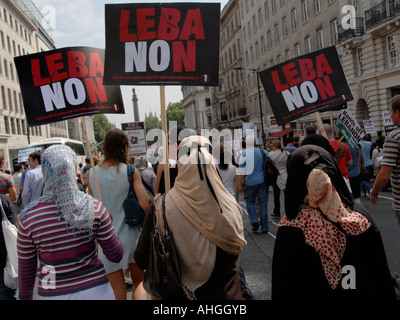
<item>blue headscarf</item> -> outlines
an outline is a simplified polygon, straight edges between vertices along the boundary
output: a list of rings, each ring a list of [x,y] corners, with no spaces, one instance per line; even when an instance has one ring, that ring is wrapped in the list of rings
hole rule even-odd
[[[89,232],[89,236],[91,236],[95,213],[94,208],[94,202],[92,197],[79,190],[76,177],[77,171],[76,154],[70,147],[63,145],[53,145],[44,151],[41,158],[41,167],[44,180],[44,184],[43,195],[38,199],[29,203],[21,212],[20,219],[26,218],[29,214],[29,210],[33,209],[40,203],[56,203],[59,216],[59,220],[64,219],[67,224],[67,230],[70,226],[74,233],[78,230],[80,232],[84,231]]]

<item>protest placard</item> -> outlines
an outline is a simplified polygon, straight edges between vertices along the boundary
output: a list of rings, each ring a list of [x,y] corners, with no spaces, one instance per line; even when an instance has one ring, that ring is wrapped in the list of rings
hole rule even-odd
[[[364,127],[366,135],[367,134],[376,134],[376,130],[374,125],[374,121],[372,120],[363,120]]]
[[[145,130],[145,122],[134,122],[130,123],[121,123],[121,129],[127,134],[129,142],[129,146],[128,155],[131,156],[135,156],[142,155],[146,154],[147,148]]]
[[[220,4],[180,3],[141,3],[137,4],[105,4],[106,41],[106,54],[104,84],[132,85],[185,85],[218,86],[219,72]]]
[[[352,148],[356,147],[361,140],[365,134],[363,130],[359,124],[348,110],[342,110],[335,122],[335,124],[342,133],[344,137],[349,144]]]
[[[100,113],[109,113],[114,114],[125,113],[119,86],[103,86],[104,64],[104,49],[85,47],[72,47],[48,51],[14,58],[18,74],[27,121],[30,126],[41,125],[83,116]]]
[[[278,124],[282,125],[312,113],[329,110],[345,104],[347,102],[353,100],[353,97],[346,80],[336,48],[334,46],[292,59],[272,67],[261,72],[259,74],[272,109]]]

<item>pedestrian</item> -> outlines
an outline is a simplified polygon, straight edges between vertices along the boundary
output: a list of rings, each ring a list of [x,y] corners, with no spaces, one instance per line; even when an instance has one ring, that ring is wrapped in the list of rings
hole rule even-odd
[[[148,160],[143,156],[140,156],[135,158],[134,162],[134,166],[138,169],[141,176],[142,182],[149,196],[153,201],[155,193],[154,192],[157,178],[152,168],[153,167],[149,168],[148,164]]]
[[[276,182],[273,186],[274,198],[274,208],[273,212],[272,217],[276,218],[280,218],[281,214],[281,210],[280,197],[281,191],[285,191],[287,176],[287,164],[289,153],[283,149],[280,140],[273,140],[272,145],[272,151],[270,154],[273,159],[274,159],[276,167],[278,168],[279,172],[278,178]]]
[[[264,155],[274,160],[264,149],[257,148],[252,145],[246,144],[246,148],[242,153],[239,162],[239,167],[238,171],[240,175],[240,193],[244,194],[247,209],[253,232],[257,232],[261,225],[261,231],[266,234],[269,230],[268,215],[268,198],[269,194],[268,187],[264,181],[263,160]],[[256,200],[258,201],[260,214],[260,222],[257,218]]]
[[[272,262],[272,299],[290,300],[295,299],[313,300],[396,299],[393,281],[388,266],[385,251],[380,233],[369,213],[362,205],[355,204],[349,191],[334,157],[320,147],[313,145],[307,145],[301,147],[292,154],[288,167],[288,177],[285,195],[285,216],[279,223]]]
[[[0,172],[0,194],[8,194],[12,201],[13,202],[15,202],[17,198],[17,192],[15,187],[15,183],[11,175],[7,174],[4,172]],[[4,159],[4,155],[1,151],[0,154],[0,168],[3,168],[5,162]]]
[[[102,262],[97,254],[97,243],[110,261],[118,262],[122,258],[123,252],[122,246],[114,231],[108,211],[102,203],[79,190],[76,181],[76,175],[77,169],[75,152],[69,147],[64,145],[52,145],[44,151],[42,157],[42,168],[45,185],[42,196],[28,204],[20,214],[19,228],[17,241],[18,253],[19,300],[29,300],[33,299],[36,274],[39,266],[38,294],[37,299],[42,300],[111,300],[115,299],[112,289],[108,281]]]
[[[35,151],[28,156],[28,163],[31,169],[26,173],[24,181],[22,194],[21,196],[22,200],[21,209],[25,208],[29,203],[36,200],[41,196],[43,189],[44,183],[44,179],[42,174],[41,165],[41,151]],[[76,171],[75,174],[76,177]]]
[[[4,269],[6,265],[7,251],[4,240],[3,229],[2,231],[2,224],[0,227],[0,300],[16,300],[16,290],[7,287],[4,283]],[[7,218],[11,224],[17,226],[17,213],[15,208],[10,198],[6,195],[0,193],[0,197],[3,208]]]
[[[173,237],[180,263],[182,282],[182,290],[169,298],[174,299],[223,300],[243,300],[239,277],[235,264],[242,249],[246,244],[244,233],[241,208],[224,186],[218,175],[213,157],[209,150],[211,144],[209,140],[198,135],[185,138],[178,147],[183,151],[178,162],[178,173],[173,187],[165,196],[165,213],[167,222]],[[163,195],[159,194],[155,198],[154,204],[147,213],[135,255],[135,259],[142,270],[147,269],[149,257],[150,243],[150,233],[153,228],[153,218],[155,214],[158,222],[162,217],[162,205]]]
[[[324,128],[328,139],[335,153],[335,158],[338,165],[343,176],[344,177],[350,191],[352,190],[350,185],[348,167],[352,167],[354,163],[349,147],[345,144],[338,140],[334,138],[333,130],[330,124],[324,124]]]
[[[220,142],[219,147],[219,159],[217,169],[219,173],[223,183],[225,187],[229,192],[231,194],[235,197],[236,201],[238,201],[239,191],[239,187],[240,179],[237,170],[236,166],[231,163],[233,158],[232,156],[232,152],[228,146]]]
[[[382,159],[383,153],[383,148],[378,145],[377,143],[373,143],[372,146],[372,154],[371,163],[373,167],[373,175],[375,178],[377,174],[378,174],[380,166],[380,163]]]
[[[123,207],[123,203],[128,194],[129,186],[127,170],[129,143],[128,137],[122,130],[114,128],[108,131],[104,139],[103,146],[104,160],[95,167],[90,170],[88,192],[98,199],[100,195],[104,204],[111,214],[113,218],[112,222],[116,233],[120,240],[124,248],[124,253],[123,257],[119,263],[115,263],[107,259],[99,249],[99,255],[103,263],[117,300],[127,300],[127,293],[123,271],[129,268],[133,284],[132,291],[132,299],[141,300],[146,300],[145,292],[142,286],[143,276],[143,271],[138,268],[133,257],[137,241],[139,237],[141,228],[140,226],[130,226],[125,223],[125,213]],[[134,190],[141,208],[146,212],[149,207],[151,200],[144,188],[138,170],[135,170],[133,178]],[[94,169],[96,172],[100,194],[98,192],[94,175]]]
[[[373,176],[373,165],[371,161],[372,151],[372,147],[371,136],[368,134],[363,137],[359,143],[361,147],[364,162],[365,174],[362,174],[362,191],[364,195],[365,196],[369,195],[371,187],[370,184],[370,180]]]
[[[290,153],[290,154],[294,152],[294,151],[298,148],[294,146],[294,138],[290,136],[286,139],[286,147],[285,145],[284,150]]]
[[[385,139],[385,142],[383,148],[383,158],[381,164],[380,169],[370,193],[370,200],[373,204],[377,204],[379,192],[385,187],[390,180],[392,181],[392,188],[393,206],[397,219],[400,225],[400,160],[399,156],[400,150],[400,127],[391,132]],[[397,95],[392,98],[390,112],[393,125],[400,126],[400,95]]]
[[[18,163],[14,165],[14,173],[12,177],[14,181],[15,187],[17,194],[17,198],[20,194],[20,185],[22,174],[22,173],[24,170],[23,166],[19,163]]]

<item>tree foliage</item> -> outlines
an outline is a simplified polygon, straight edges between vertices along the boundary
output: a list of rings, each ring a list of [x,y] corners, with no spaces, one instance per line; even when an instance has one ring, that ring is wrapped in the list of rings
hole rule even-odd
[[[185,120],[184,122],[185,116],[184,105],[180,102],[177,102],[173,103],[169,103],[166,111],[167,115],[167,119],[168,125],[170,121],[176,121],[178,126],[184,126],[185,124]]]
[[[114,128],[114,125],[108,121],[107,117],[103,114],[97,114],[93,116],[93,126],[95,139],[97,143],[99,143],[104,140],[104,138],[106,134],[110,129]]]

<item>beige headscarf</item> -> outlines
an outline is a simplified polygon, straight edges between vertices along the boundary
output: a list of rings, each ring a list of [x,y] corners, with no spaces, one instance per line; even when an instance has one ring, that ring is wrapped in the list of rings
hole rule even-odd
[[[189,148],[187,152],[178,159],[178,174],[173,187],[166,195],[166,214],[168,225],[172,232],[177,250],[180,258],[183,287],[189,298],[195,298],[194,291],[205,283],[211,275],[215,264],[216,252],[217,247],[231,254],[239,254],[246,244],[242,219],[242,210],[233,197],[225,188],[217,172],[212,154],[208,150],[209,140],[201,136],[191,136],[184,139],[179,146],[180,150]],[[157,196],[155,201],[157,221],[161,221],[162,203],[162,197]],[[200,166],[196,165],[200,158]],[[208,181],[212,188],[208,186]]]

